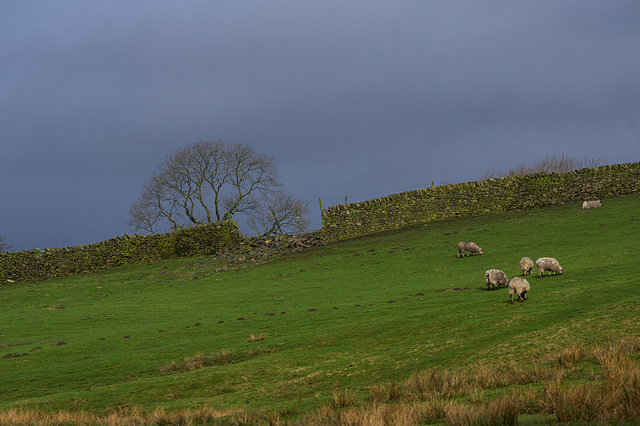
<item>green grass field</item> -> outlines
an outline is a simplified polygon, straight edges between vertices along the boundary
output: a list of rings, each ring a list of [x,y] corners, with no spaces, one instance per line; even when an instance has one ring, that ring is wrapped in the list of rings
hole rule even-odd
[[[536,364],[568,347],[605,345],[640,336],[640,194],[605,200],[602,208],[585,211],[576,203],[531,210],[425,224],[339,242],[270,260],[268,264],[221,271],[211,258],[178,259],[26,284],[14,283],[0,285],[0,412],[17,408],[23,410],[109,412],[119,408],[183,410],[210,407],[217,410],[271,412],[296,417],[331,403],[337,389],[348,391],[356,401],[366,399],[372,385],[403,380],[427,369],[471,369],[503,363]],[[486,268],[502,269],[511,278],[519,274],[519,260],[523,257],[557,257],[565,272],[563,276],[527,277],[531,285],[527,302],[510,304],[507,288],[488,292],[483,278]],[[485,254],[457,259],[457,241],[474,241],[483,248]]]

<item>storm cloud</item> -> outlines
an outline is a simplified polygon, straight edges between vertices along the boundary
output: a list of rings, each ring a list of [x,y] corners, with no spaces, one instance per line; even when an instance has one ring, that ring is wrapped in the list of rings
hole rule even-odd
[[[167,155],[186,144],[203,140],[239,141],[275,158],[288,192],[309,202],[314,228],[320,227],[319,198],[324,206],[367,199],[437,184],[476,180],[489,169],[502,170],[558,153],[616,163],[640,161],[640,3],[633,1],[405,1],[305,2],[283,1],[118,1],[100,2],[23,0],[0,3],[0,232],[17,250],[87,244],[126,233],[129,207],[140,195],[143,185]]]

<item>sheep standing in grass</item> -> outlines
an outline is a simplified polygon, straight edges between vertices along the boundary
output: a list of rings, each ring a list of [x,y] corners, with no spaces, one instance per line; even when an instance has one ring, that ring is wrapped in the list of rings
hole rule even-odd
[[[514,277],[508,284],[510,299],[511,304],[513,304],[513,295],[517,294],[520,301],[523,302],[527,299],[527,293],[530,289],[530,284],[526,279],[519,277]]]
[[[534,267],[533,261],[528,257],[523,257],[520,262],[520,271],[521,269],[523,275],[530,275],[533,273]]]
[[[554,277],[557,274],[563,275],[563,269],[555,258],[547,257],[543,257],[536,260],[536,265],[539,270],[539,276],[543,278],[544,272],[548,272],[548,276],[552,272],[554,273]]]
[[[459,258],[461,254],[464,258],[464,254],[467,250],[469,252],[468,256],[473,253],[475,257],[475,253],[483,254],[483,250],[473,242],[460,242],[457,244],[458,252],[457,257]]]
[[[508,287],[509,281],[506,275],[503,271],[496,269],[490,269],[485,272],[485,277],[487,285],[487,289],[490,290],[492,285],[494,289],[498,289],[502,287]]]
[[[589,209],[602,207],[601,206],[602,199],[597,199],[599,200],[585,201],[584,201],[582,205],[582,209]]]

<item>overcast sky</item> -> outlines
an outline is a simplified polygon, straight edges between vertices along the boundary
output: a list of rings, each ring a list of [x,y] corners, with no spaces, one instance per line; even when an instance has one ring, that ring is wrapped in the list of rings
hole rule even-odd
[[[202,140],[240,142],[274,158],[288,192],[309,202],[314,229],[320,227],[319,197],[326,207],[348,201],[359,201],[438,184],[478,180],[488,169],[505,169],[558,153],[583,158],[602,158],[609,164],[640,161],[640,2],[633,0],[378,1],[154,0],[88,2],[77,0],[2,0],[0,6],[0,232],[16,250],[89,244],[127,233],[128,210],[165,157],[184,145]]]

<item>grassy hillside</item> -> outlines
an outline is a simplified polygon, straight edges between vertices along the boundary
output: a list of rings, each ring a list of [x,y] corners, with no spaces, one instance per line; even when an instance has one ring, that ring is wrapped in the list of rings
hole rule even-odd
[[[334,401],[337,390],[347,391],[355,401],[367,399],[373,385],[406,379],[427,369],[471,369],[504,363],[527,365],[541,362],[569,347],[614,344],[625,338],[640,336],[640,289],[638,285],[640,242],[640,194],[605,200],[603,208],[584,211],[575,203],[535,210],[432,223],[345,241],[281,257],[263,265],[248,265],[235,270],[224,270],[210,258],[179,259],[27,284],[0,285],[0,410],[25,409],[107,412],[134,407],[146,411],[210,407],[216,410],[276,412],[284,416],[304,414]],[[511,278],[520,273],[518,263],[522,257],[555,256],[566,271],[563,276],[528,277],[531,287],[528,302],[508,304],[508,290],[486,291],[484,270],[500,268]],[[456,242],[476,241],[485,254],[456,259]]]

